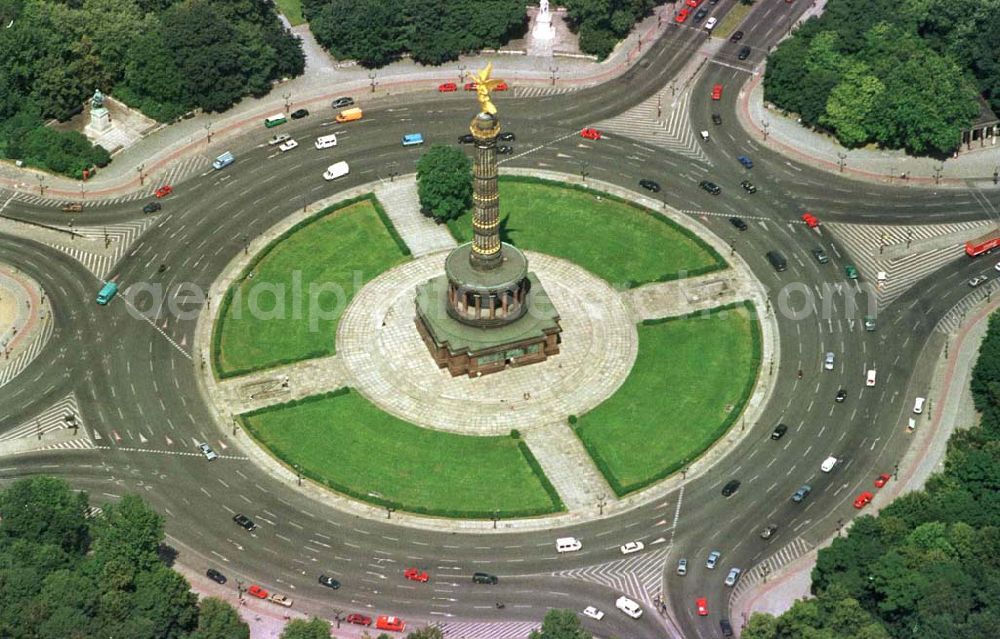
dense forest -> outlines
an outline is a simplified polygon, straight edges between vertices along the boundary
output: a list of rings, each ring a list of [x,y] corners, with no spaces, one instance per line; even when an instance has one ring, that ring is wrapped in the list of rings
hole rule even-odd
[[[835,539],[830,547],[820,551],[812,577],[813,598],[795,603],[789,611],[778,617],[755,613],[741,637],[748,639],[991,639],[1000,636],[1000,314],[993,314],[972,375],[971,390],[981,423],[954,433],[950,439],[943,472],[933,475],[924,489],[901,496],[876,515],[857,518],[846,536]]]
[[[857,147],[872,143],[917,154],[941,155],[949,153],[959,145],[961,128],[967,127],[980,111],[979,95],[986,99],[994,111],[1000,111],[1000,38],[1000,0],[957,2],[950,0],[829,0],[821,17],[808,20],[769,56],[764,81],[765,99],[783,109],[800,115],[803,123],[831,132],[846,147]]]
[[[57,131],[43,126],[49,119],[65,120],[79,113],[96,88],[160,121],[168,121],[194,109],[222,112],[246,95],[261,96],[269,91],[274,80],[303,73],[305,60],[300,40],[283,27],[272,4],[266,0],[0,0],[0,52],[4,52],[0,73],[0,157],[23,160],[26,164],[77,177],[89,166],[107,163],[107,151],[93,146],[79,133]]]

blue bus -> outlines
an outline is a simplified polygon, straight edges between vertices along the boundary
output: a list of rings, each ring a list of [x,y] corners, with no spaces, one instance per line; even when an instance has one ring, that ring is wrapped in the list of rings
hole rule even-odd
[[[104,305],[108,304],[118,291],[118,286],[116,282],[109,281],[104,284],[97,296],[96,300],[99,305]]]
[[[402,137],[402,146],[409,146],[422,145],[424,141],[421,133],[412,133],[411,134],[407,134]]]

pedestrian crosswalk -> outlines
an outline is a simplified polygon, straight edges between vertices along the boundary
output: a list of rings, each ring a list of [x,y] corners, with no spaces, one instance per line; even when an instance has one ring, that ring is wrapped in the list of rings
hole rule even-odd
[[[513,90],[514,97],[519,98],[526,98],[543,97],[563,94],[578,90],[579,87],[569,86],[558,87],[550,86],[515,86]]]
[[[534,631],[540,628],[542,624],[535,622],[443,622],[436,625],[447,639],[526,639]]]
[[[99,278],[104,279],[112,272],[116,264],[126,255],[134,241],[145,232],[147,228],[155,222],[155,218],[147,217],[135,221],[104,226],[74,227],[74,232],[91,242],[81,242],[79,246],[73,246],[71,242],[52,245],[81,263]]]
[[[941,318],[934,329],[945,334],[953,334],[957,332],[967,315],[972,312],[973,307],[986,303],[993,296],[1000,295],[1000,280],[992,279],[976,288],[972,289],[953,307]]]
[[[992,225],[990,221],[904,226],[900,225],[856,224],[827,223],[823,225],[843,246],[865,279],[875,284],[875,293],[879,307],[883,308],[897,299],[918,281],[948,263],[964,257],[963,245],[966,240],[979,235]],[[879,272],[886,273],[885,281],[880,283],[875,280]]]
[[[0,387],[4,386],[18,375],[37,357],[53,334],[54,323],[51,319],[51,315],[46,314],[40,321],[40,329],[30,344],[16,355],[12,360],[8,360],[3,368],[0,368]]]
[[[0,442],[9,441],[30,437],[37,437],[42,442],[46,434],[67,429],[73,429],[77,435],[74,439],[79,441],[70,446],[58,446],[65,448],[93,448],[94,445],[89,436],[80,414],[76,397],[74,393],[70,393],[54,403],[35,417],[0,435]]]
[[[698,139],[697,133],[693,129],[688,118],[692,91],[687,89],[674,99],[663,95],[655,95],[622,114],[594,124],[596,128],[646,142],[661,147],[706,164],[711,164]]]
[[[669,547],[665,544],[654,549],[628,556],[621,559],[592,566],[551,573],[555,576],[565,577],[599,584],[653,607],[656,599],[663,597],[663,574]]]
[[[730,606],[746,590],[760,582],[766,580],[768,576],[811,550],[813,546],[801,537],[797,537],[763,560],[744,572],[730,594]]]

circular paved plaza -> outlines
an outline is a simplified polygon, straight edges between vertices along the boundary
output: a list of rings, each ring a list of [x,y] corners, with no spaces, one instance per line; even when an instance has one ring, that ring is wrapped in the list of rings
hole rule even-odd
[[[523,432],[542,424],[565,420],[569,414],[583,414],[613,394],[626,378],[637,356],[638,342],[636,326],[619,294],[602,280],[570,262],[542,254],[528,253],[529,267],[540,279],[561,317],[562,341],[560,353],[544,362],[507,370],[476,379],[456,377],[437,367],[415,326],[415,286],[443,272],[446,251],[414,260],[386,272],[367,284],[356,296],[341,319],[336,338],[337,353],[347,371],[349,384],[386,412],[419,425],[454,432],[485,435],[505,434],[515,428]]]

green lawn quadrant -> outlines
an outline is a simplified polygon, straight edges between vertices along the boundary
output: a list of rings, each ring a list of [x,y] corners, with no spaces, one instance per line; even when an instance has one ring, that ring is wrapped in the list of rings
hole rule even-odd
[[[386,270],[407,260],[394,229],[388,228],[373,198],[363,198],[307,221],[284,234],[269,246],[248,269],[240,281],[229,290],[216,328],[215,363],[218,374],[225,377],[334,353],[336,327],[347,306],[363,285]],[[275,313],[277,293],[284,292],[284,311]],[[251,313],[251,304],[264,312]]]
[[[486,437],[468,436],[431,430],[405,422],[380,410],[357,392],[342,389],[338,392],[264,409],[240,417],[255,438],[289,466],[299,465],[304,476],[362,500],[417,513],[446,516],[489,519],[497,510],[499,517],[522,517],[557,512],[564,507],[524,444],[509,436]]]
[[[286,18],[291,26],[294,27],[304,22],[301,4],[301,0],[276,0],[279,12]]]
[[[700,238],[656,212],[597,191],[531,178],[505,176],[500,179],[499,189],[503,239],[522,249],[544,253],[569,260],[595,274],[617,288],[629,288],[645,283],[690,277],[725,268],[724,260]],[[458,242],[466,242],[472,239],[471,214],[449,222],[449,228]]]
[[[637,360],[627,379],[614,395],[577,420],[576,432],[617,494],[622,495],[642,488],[670,474],[696,458],[721,436],[739,414],[753,390],[760,364],[760,331],[752,305],[746,303],[682,317],[648,321],[639,326],[639,346]]]

